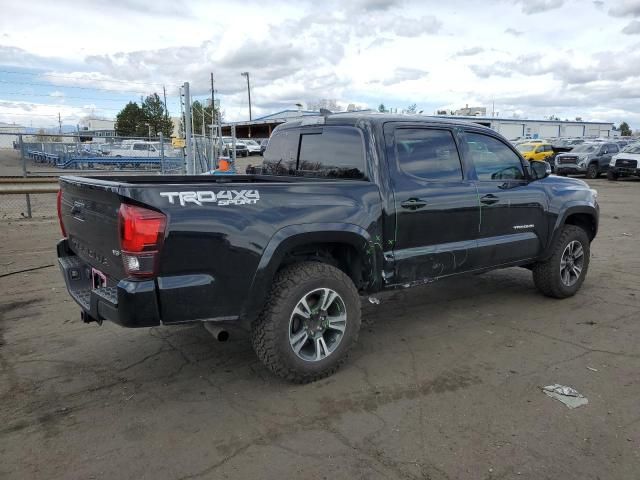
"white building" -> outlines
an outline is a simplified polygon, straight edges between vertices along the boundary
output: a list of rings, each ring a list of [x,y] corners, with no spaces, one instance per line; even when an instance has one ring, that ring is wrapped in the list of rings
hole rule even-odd
[[[18,135],[7,135],[14,133],[18,134],[22,133],[26,133],[26,127],[19,125],[0,122],[0,149],[10,149],[14,147],[14,142],[18,142]]]
[[[471,121],[491,128],[511,140],[522,138],[542,139],[564,137],[614,137],[613,124],[604,122],[569,121],[553,120],[539,120],[470,116],[437,116],[441,118],[452,118]]]
[[[80,125],[81,129],[86,130],[92,131],[107,130],[115,130],[115,121],[101,118],[96,118],[88,117],[80,121]]]

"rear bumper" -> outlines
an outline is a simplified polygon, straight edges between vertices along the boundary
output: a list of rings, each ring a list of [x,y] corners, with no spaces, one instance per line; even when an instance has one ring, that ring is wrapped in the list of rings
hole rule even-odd
[[[85,263],[69,249],[67,240],[63,239],[57,244],[58,263],[68,291],[71,296],[80,306],[84,313],[83,317],[88,321],[94,320],[100,322],[104,320],[111,321],[124,327],[144,327],[161,325],[160,314],[154,280],[138,281],[120,280],[117,284],[97,289],[91,289],[91,267]]]
[[[67,239],[63,239],[57,244],[58,263],[70,296],[81,306],[86,321],[111,321],[124,327],[149,327],[164,324],[175,324],[199,321],[234,322],[240,318],[226,299],[226,289],[209,274],[190,274],[162,276],[146,280],[135,280],[125,279],[117,281],[107,278],[107,287],[93,289],[91,279],[91,267],[70,249]]]

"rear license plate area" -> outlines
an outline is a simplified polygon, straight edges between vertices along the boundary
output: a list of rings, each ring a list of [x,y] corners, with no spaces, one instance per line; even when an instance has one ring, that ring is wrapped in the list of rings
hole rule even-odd
[[[105,274],[95,268],[91,268],[91,285],[92,289],[102,288],[107,286],[107,278]]]

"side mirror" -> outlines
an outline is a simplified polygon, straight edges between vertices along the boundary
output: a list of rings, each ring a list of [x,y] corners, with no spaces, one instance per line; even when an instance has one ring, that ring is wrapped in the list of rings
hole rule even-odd
[[[530,164],[530,170],[533,180],[539,180],[548,177],[551,173],[551,166],[548,162],[544,161],[531,161]]]

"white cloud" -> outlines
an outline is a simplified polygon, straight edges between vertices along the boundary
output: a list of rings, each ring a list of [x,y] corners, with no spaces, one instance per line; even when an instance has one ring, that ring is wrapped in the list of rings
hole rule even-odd
[[[132,100],[166,86],[171,108],[177,111],[178,86],[188,80],[196,97],[209,96],[210,72],[215,74],[217,94],[229,120],[248,118],[246,80],[239,75],[243,71],[250,71],[254,115],[264,114],[320,98],[335,99],[339,104],[384,105],[402,108],[415,102],[420,110],[432,113],[437,107],[496,102],[496,110],[564,115],[564,111],[587,118],[610,115],[611,121],[635,117],[635,86],[640,78],[635,31],[640,1],[620,1],[605,10],[612,16],[602,19],[602,3],[552,0],[487,1],[459,0],[427,4],[414,0],[358,0],[353,2],[275,1],[267,5],[254,0],[233,3],[203,0],[194,0],[188,4],[167,0],[98,0],[91,2],[32,0],[28,16],[15,1],[4,7],[0,22],[0,63],[6,69],[33,68],[43,73],[32,81],[51,84],[40,91],[17,83],[10,88],[0,82],[0,99],[15,105],[14,98],[1,92],[35,92],[50,98],[34,97],[29,111],[25,104],[11,106],[22,116],[30,111],[47,115],[63,107],[65,115],[84,114],[85,106],[71,97],[93,97],[94,108],[112,116],[119,103],[102,103],[98,97],[130,95]],[[91,22],[74,22],[74,28],[64,28],[70,18],[91,18]],[[615,45],[615,52],[602,51],[606,45]],[[14,81],[0,73],[0,81]],[[11,108],[4,104],[5,116]]]
[[[622,33],[630,35],[635,34],[640,34],[640,21],[634,20],[627,25],[622,29]]]
[[[523,13],[528,14],[535,14],[540,13],[559,8],[563,6],[566,0],[516,0],[515,4],[516,3],[521,5]]]
[[[615,4],[609,11],[609,15],[616,17],[640,17],[640,0],[618,0]]]

